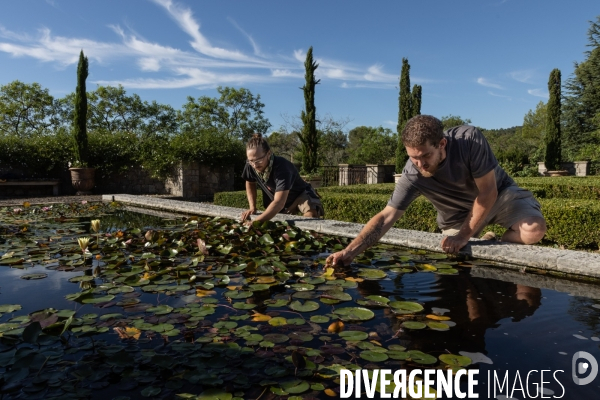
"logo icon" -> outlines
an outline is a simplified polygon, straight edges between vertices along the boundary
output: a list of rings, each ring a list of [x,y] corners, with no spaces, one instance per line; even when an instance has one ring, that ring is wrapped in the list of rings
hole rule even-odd
[[[584,351],[578,351],[573,355],[572,362],[572,378],[575,384],[580,385],[586,385],[592,382],[596,377],[598,373],[598,364],[596,359],[591,354]],[[589,372],[588,376],[584,378],[579,377]],[[581,362],[581,359],[585,359],[585,362]]]

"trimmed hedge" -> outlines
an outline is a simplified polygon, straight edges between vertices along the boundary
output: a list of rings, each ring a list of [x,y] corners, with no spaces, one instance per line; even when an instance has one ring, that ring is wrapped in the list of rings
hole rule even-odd
[[[543,243],[547,245],[555,245],[573,248],[598,249],[600,242],[600,203],[593,200],[551,199],[539,199],[548,227]],[[341,193],[336,189],[323,188],[319,190],[325,210],[327,219],[331,219],[350,222],[365,223],[374,215],[383,209],[386,205],[391,192],[387,194]],[[421,196],[408,208],[404,216],[394,226],[400,228],[432,232],[439,232],[436,221],[436,212],[432,204]],[[242,192],[235,192],[215,193],[214,204],[242,208],[248,208],[246,193]],[[492,230],[499,236],[503,234],[505,230],[502,226],[492,225],[486,230]],[[257,204],[262,205],[262,198],[259,190]],[[346,190],[351,190],[352,186],[348,186]],[[355,190],[361,189],[356,185]]]

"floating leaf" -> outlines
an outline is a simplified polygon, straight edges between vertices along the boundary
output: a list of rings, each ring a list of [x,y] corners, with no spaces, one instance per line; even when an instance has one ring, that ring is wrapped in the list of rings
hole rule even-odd
[[[381,353],[368,350],[360,352],[360,357],[368,361],[375,362],[381,362],[385,361],[389,358],[386,353]]]
[[[470,358],[464,356],[449,354],[443,354],[438,357],[442,362],[449,365],[454,366],[464,367],[469,365],[473,362]]]
[[[417,350],[411,350],[409,351],[408,351],[411,360],[417,363],[427,365],[431,364],[435,364],[438,360],[436,358],[430,355]]]
[[[289,308],[295,311],[302,312],[310,312],[315,311],[319,308],[319,304],[316,302],[308,300],[303,305],[300,301],[296,300],[295,300],[288,305]]]
[[[271,326],[278,326],[287,325],[287,321],[286,318],[282,317],[275,317],[273,318],[272,318],[268,321]]]
[[[47,277],[48,275],[44,273],[31,273],[33,274],[28,274],[20,276],[21,279],[30,280],[34,280],[43,279]]]
[[[262,314],[255,311],[253,315],[252,321],[257,322],[266,322],[272,319],[272,317],[268,315]]]
[[[344,338],[345,340],[352,341],[361,341],[366,339],[369,337],[368,333],[360,331],[344,331],[339,333],[339,336]]]
[[[339,308],[334,311],[335,314],[339,316],[344,321],[364,321],[372,319],[376,315],[370,310],[365,308],[357,307],[348,307],[344,308]]]
[[[435,322],[431,321],[433,322],[427,322],[427,326],[431,329],[439,331],[445,331],[449,330],[450,327],[447,324],[439,322]]]
[[[330,321],[330,318],[326,316],[318,315],[314,315],[316,316],[311,316],[310,320],[311,322],[320,323],[326,323]]]
[[[419,304],[414,302],[402,301],[394,301],[389,303],[389,305],[395,313],[400,314],[411,314],[419,312],[423,310],[423,306]]]
[[[370,280],[378,280],[386,278],[387,276],[386,272],[378,269],[369,269],[361,268],[358,273],[358,276],[365,279]]]
[[[426,328],[427,325],[425,323],[414,321],[405,321],[401,324],[404,328],[417,330]]]
[[[439,321],[446,321],[450,320],[450,317],[441,315],[430,314],[426,316],[429,319],[431,319]]]

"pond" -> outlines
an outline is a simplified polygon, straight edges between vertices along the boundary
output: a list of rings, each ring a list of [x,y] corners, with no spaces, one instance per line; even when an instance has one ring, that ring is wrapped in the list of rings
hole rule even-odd
[[[340,369],[409,370],[433,368],[457,373],[462,369],[479,371],[474,391],[481,398],[596,398],[600,380],[577,386],[572,376],[572,355],[582,350],[600,359],[600,301],[592,294],[586,297],[485,277],[486,262],[449,258],[445,255],[382,245],[367,251],[347,269],[329,269],[323,264],[328,253],[344,248],[349,239],[318,234],[279,222],[242,227],[237,221],[197,216],[160,217],[130,212],[115,203],[0,208],[0,372],[1,398],[52,399],[90,398],[117,399],[159,398],[248,399],[327,399],[340,397]],[[460,386],[467,391],[467,381],[463,378]]]

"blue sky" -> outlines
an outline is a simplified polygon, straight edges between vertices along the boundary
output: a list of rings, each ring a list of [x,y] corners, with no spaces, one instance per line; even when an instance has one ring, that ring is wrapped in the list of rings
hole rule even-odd
[[[552,68],[560,68],[564,81],[572,75],[575,61],[584,61],[589,23],[600,14],[600,3],[596,0],[463,0],[298,1],[86,0],[21,0],[3,2],[0,17],[0,85],[17,79],[27,83],[38,82],[57,98],[75,90],[78,53],[82,48],[90,61],[89,91],[98,85],[123,85],[129,93],[137,93],[145,100],[154,100],[180,108],[188,96],[216,96],[216,86],[244,87],[260,95],[274,131],[288,118],[298,116],[303,107],[304,57],[310,45],[319,65],[316,103],[318,115],[350,120],[346,128],[363,125],[388,127],[395,130],[398,110],[398,83],[402,57],[408,58],[411,68],[411,86],[416,83],[423,86],[422,113],[440,117],[451,114],[471,119],[473,124],[486,128],[504,128],[522,124],[524,115],[540,101],[547,101],[547,78]]]

